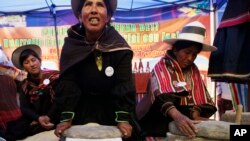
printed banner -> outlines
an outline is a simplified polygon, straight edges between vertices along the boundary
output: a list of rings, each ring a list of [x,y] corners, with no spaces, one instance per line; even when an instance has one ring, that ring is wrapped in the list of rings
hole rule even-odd
[[[117,12],[115,18],[113,18],[112,26],[122,35],[129,44],[134,52],[133,65],[133,72],[149,72],[170,47],[164,43],[164,39],[171,38],[176,38],[184,25],[193,21],[200,21],[206,28],[206,35],[205,42],[210,44],[210,17],[208,13],[204,13],[200,10],[182,7],[181,8],[166,12],[162,11],[158,12],[146,11],[126,19],[124,15],[122,20],[121,17],[120,12]],[[67,35],[67,31],[70,26],[78,22],[76,18],[75,18],[70,10],[57,12],[56,24],[53,18],[49,13],[37,13],[26,15],[8,16],[0,17],[0,43],[4,52],[11,58],[11,54],[17,47],[28,44],[38,44],[42,49],[42,69],[59,69],[59,62],[60,54],[64,41],[64,39]],[[201,72],[203,78],[208,87],[211,87],[211,80],[207,76],[208,63],[210,52],[201,52],[197,57],[195,61]],[[142,14],[143,14],[145,18],[136,19]],[[155,18],[150,18],[144,14],[149,14]],[[56,36],[55,27],[58,31]],[[140,64],[140,70],[138,69]]]
[[[134,52],[134,61],[141,59],[143,60],[152,58],[153,59],[164,55],[169,46],[162,41],[168,38],[176,38],[182,27],[189,22],[197,20],[203,23],[206,27],[207,31],[206,42],[209,43],[210,41],[210,27],[209,22],[210,24],[209,16],[203,16],[199,15],[192,18],[179,18],[156,22],[134,23],[121,23],[113,22],[112,24],[115,28],[125,39],[129,43],[132,48]],[[58,26],[57,29],[57,39],[56,41],[55,26],[29,27],[22,26],[14,27],[6,27],[0,28],[0,43],[5,53],[10,57],[14,49],[20,46],[28,44],[35,44],[39,45],[42,49],[42,57],[43,63],[48,66],[43,66],[49,68],[53,67],[58,68],[58,61],[63,43],[64,43],[64,39],[67,35],[67,31],[70,25],[63,26]],[[56,47],[58,43],[58,48]]]

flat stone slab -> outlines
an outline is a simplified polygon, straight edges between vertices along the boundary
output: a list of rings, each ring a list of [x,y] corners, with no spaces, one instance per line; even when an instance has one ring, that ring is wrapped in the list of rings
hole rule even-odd
[[[121,137],[122,135],[119,129],[115,126],[107,126],[101,125],[94,123],[88,123],[90,124],[80,125],[75,125],[68,129],[64,131],[64,136],[68,138],[64,139],[67,141],[122,141]],[[59,138],[54,134],[54,130],[50,130],[52,131],[47,131],[28,137],[22,141],[59,141]]]
[[[54,134],[54,130],[52,130],[48,131],[42,132],[32,136],[28,137],[21,141],[59,141],[59,138]]]
[[[77,125],[73,126],[65,131],[63,135],[69,138],[73,138],[88,139],[99,139],[116,138],[121,138],[122,135],[119,129],[115,126],[110,126],[100,125],[96,123],[88,123],[90,124],[81,125]]]
[[[210,120],[206,121],[201,121],[200,123],[196,124],[195,125],[198,130],[197,137],[202,138],[204,138],[212,140],[229,140],[230,138],[230,125],[235,124],[235,123],[228,122],[222,121],[217,121]],[[174,122],[171,122],[169,125],[169,129],[171,134],[176,135],[182,136],[179,138],[185,137],[188,139],[187,137],[182,134],[176,126]]]
[[[236,112],[228,111],[226,112],[222,115],[220,120],[222,121],[231,122],[235,122],[236,118]],[[250,112],[242,112],[241,115],[241,119],[240,124],[249,125],[250,125]]]
[[[220,140],[214,139],[210,139],[199,137],[189,138],[185,136],[171,134],[169,131],[167,134],[167,140],[165,141],[230,141],[228,140],[224,140],[218,139]]]

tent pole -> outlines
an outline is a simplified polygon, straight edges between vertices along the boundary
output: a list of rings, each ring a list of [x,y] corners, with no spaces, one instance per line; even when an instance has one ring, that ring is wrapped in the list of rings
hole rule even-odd
[[[213,0],[210,0],[210,28],[211,26],[210,33],[210,40],[211,44],[213,43],[217,27],[217,12],[216,14],[217,8],[216,3],[213,2]]]
[[[53,0],[50,0],[52,4],[51,3],[51,7],[48,3],[47,0],[45,0],[48,7],[50,11],[50,13],[53,17],[54,21],[54,27],[55,35],[56,43],[57,55],[58,59],[58,63],[59,65],[60,58],[58,41],[58,37],[57,26],[57,21],[56,8],[55,10],[56,6],[52,1]]]
[[[216,10],[217,12],[216,7],[217,9],[216,5],[216,1],[214,4],[214,0],[210,0],[210,44],[213,44],[214,39],[217,27],[217,17]],[[216,87],[216,83],[215,81],[212,89],[213,89],[212,93],[213,92],[214,99],[214,103],[216,103],[216,108],[217,106],[217,98]],[[218,118],[215,113],[214,118],[216,121]]]
[[[58,38],[57,25],[57,21],[56,16],[52,16],[54,17],[54,28],[55,32],[56,44],[57,51],[58,61],[59,63],[60,57],[59,51]]]
[[[55,7],[56,7],[53,3],[51,6],[52,8],[52,13],[53,11],[52,15],[53,13],[54,25],[55,34],[56,44],[57,51],[58,63],[60,60],[59,47],[58,42],[58,38],[57,23],[57,19]]]

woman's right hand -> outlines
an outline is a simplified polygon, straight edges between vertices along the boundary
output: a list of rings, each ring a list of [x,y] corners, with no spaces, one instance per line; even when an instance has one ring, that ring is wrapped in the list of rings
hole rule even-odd
[[[56,136],[60,138],[61,137],[62,137],[64,131],[69,128],[71,127],[72,123],[71,121],[64,121],[66,122],[62,122],[57,125],[54,133],[55,133]]]
[[[181,113],[175,108],[174,108],[168,111],[168,115],[173,118],[176,125],[179,130],[185,135],[191,138],[195,137],[197,132],[198,132],[195,126],[193,125],[199,123],[200,121],[191,120],[191,119]]]
[[[131,137],[132,133],[132,129],[133,129],[131,125],[130,126],[129,122],[119,122],[117,126],[120,131],[121,131],[123,138],[127,138]]]

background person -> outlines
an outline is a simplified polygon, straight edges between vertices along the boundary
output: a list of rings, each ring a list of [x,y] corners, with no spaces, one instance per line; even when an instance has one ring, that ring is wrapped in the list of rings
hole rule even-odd
[[[124,39],[110,24],[111,17],[112,17],[117,5],[117,0],[71,0],[71,5],[76,18],[79,19],[79,23],[71,27],[68,31],[68,37],[65,38],[65,43],[62,50],[60,62],[60,77],[58,90],[58,103],[60,106],[62,111],[61,116],[61,122],[56,127],[55,134],[60,137],[66,129],[70,128],[71,125],[82,125],[92,122],[105,125],[117,126],[121,132],[124,139],[139,140],[134,138],[133,131],[136,131],[135,120],[135,94],[136,94],[134,85],[132,79],[132,61],[133,53],[130,47]]]
[[[30,45],[26,45],[16,48],[12,54],[12,61],[15,66],[19,69],[23,69],[28,73],[26,78],[21,84],[19,89],[20,97],[20,108],[22,113],[22,117],[15,121],[8,123],[7,131],[8,130],[7,134],[8,140],[12,140],[21,139],[38,133],[44,131],[53,129],[54,125],[56,122],[56,117],[53,104],[55,95],[54,89],[57,83],[57,79],[59,76],[59,72],[57,71],[46,70],[46,71],[41,70],[41,48],[36,45],[32,44]]]
[[[0,93],[0,137],[5,137],[6,130],[8,121],[9,122],[17,119],[21,116],[21,112],[18,103],[17,96],[18,98],[17,87],[17,83],[21,81],[21,78],[23,78],[26,76],[21,71],[15,68],[7,56],[2,49],[1,45],[0,47],[0,82],[1,86]]]
[[[166,39],[165,42],[173,47],[172,49],[167,51],[166,55],[156,64],[152,71],[152,72],[148,87],[148,95],[143,98],[137,105],[137,115],[140,120],[139,122],[142,128],[145,132],[147,136],[166,136],[166,132],[168,131],[168,124],[170,121],[174,121],[177,127],[183,134],[189,137],[195,137],[197,130],[194,125],[199,120],[206,120],[216,112],[216,108],[203,82],[199,71],[197,67],[194,63],[198,53],[201,51],[215,51],[216,47],[208,45],[204,43],[205,27],[199,22],[195,21],[186,25],[182,30],[177,39]]]
[[[216,82],[216,90],[217,98],[216,96],[218,110],[219,114],[219,120],[223,114],[228,110],[234,110],[233,105],[232,99],[232,95],[230,89],[230,84],[225,82]]]

